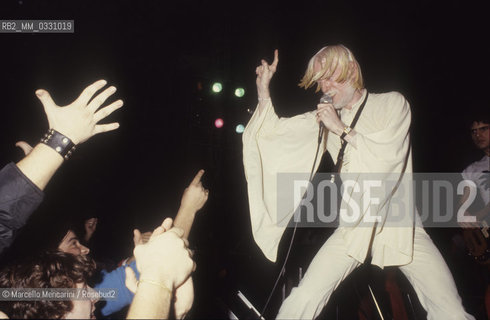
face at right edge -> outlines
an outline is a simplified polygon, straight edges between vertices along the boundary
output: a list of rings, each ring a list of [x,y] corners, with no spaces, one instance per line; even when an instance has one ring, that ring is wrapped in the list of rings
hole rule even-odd
[[[489,124],[483,122],[479,122],[475,121],[472,124],[470,129],[471,135],[473,142],[477,148],[483,151],[488,153],[488,150],[490,146],[490,135]]]

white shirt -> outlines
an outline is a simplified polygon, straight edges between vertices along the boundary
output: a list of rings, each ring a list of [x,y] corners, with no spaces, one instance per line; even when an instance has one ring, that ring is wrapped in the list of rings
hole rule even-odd
[[[487,180],[489,176],[490,166],[490,157],[486,155],[478,161],[474,162],[464,169],[462,173],[463,179],[473,181],[477,186],[479,192],[485,205],[487,205],[490,201],[490,190],[488,187],[488,182]]]

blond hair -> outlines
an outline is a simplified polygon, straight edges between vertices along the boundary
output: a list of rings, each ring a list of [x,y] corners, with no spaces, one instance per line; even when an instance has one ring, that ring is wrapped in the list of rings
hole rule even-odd
[[[335,80],[341,83],[347,81],[352,81],[352,85],[357,89],[361,89],[364,88],[362,75],[359,64],[349,49],[342,45],[325,46],[317,52],[309,61],[306,72],[298,85],[303,88],[306,89],[310,88],[313,84],[322,79],[327,79],[331,77],[337,68],[341,68],[339,77]],[[321,66],[321,70],[317,72],[314,71],[315,61],[319,61]],[[319,84],[317,83],[316,93],[321,89]]]

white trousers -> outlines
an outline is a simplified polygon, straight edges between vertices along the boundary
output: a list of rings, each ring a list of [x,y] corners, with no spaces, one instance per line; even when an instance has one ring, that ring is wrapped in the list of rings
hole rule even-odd
[[[474,319],[474,317],[465,312],[450,271],[439,251],[423,228],[415,227],[413,260],[410,264],[399,267],[411,283],[422,305],[428,313],[427,320],[451,320]],[[332,293],[349,274],[361,264],[359,262],[346,254],[347,250],[341,233],[336,231],[325,243],[313,259],[298,287],[292,289],[291,293],[283,303],[276,319],[315,319],[327,303]]]

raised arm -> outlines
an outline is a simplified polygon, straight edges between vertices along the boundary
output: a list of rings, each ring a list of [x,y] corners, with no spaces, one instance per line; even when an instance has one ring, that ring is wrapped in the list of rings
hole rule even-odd
[[[63,162],[74,150],[74,146],[87,140],[95,134],[117,129],[119,124],[115,123],[100,125],[96,124],[124,104],[121,100],[116,101],[103,108],[99,109],[106,99],[116,91],[115,87],[110,87],[91,100],[95,93],[106,85],[106,80],[100,80],[86,88],[74,102],[64,107],[60,107],[55,104],[47,90],[37,90],[36,94],[41,101],[48,119],[50,130],[41,143],[32,148],[25,142],[19,142],[15,145],[23,149],[26,155],[17,165],[10,163],[0,171],[0,253],[12,243],[15,236],[15,232],[25,224],[32,213],[42,201],[43,195],[42,191]]]
[[[196,175],[190,184],[185,190],[181,200],[181,204],[174,221],[175,226],[184,230],[184,238],[187,239],[189,235],[191,229],[195,218],[195,214],[203,207],[208,198],[209,191],[203,187],[201,179],[205,171],[201,169]]]
[[[203,207],[207,200],[209,195],[209,191],[203,187],[201,180],[205,170],[200,169],[188,187],[184,191],[181,201],[181,205],[175,218],[174,223],[176,227],[181,228],[184,232],[183,238],[188,239],[195,217],[196,213]],[[189,277],[183,284],[176,289],[175,294],[174,308],[176,319],[183,319],[190,310],[192,306],[194,298],[194,290],[192,277]]]
[[[173,225],[183,231],[183,239],[187,240],[195,218],[196,213],[202,208],[208,199],[209,191],[203,187],[201,180],[205,170],[200,169],[184,192],[181,200],[181,204],[174,221],[168,218],[162,223],[163,230],[168,230]],[[174,295],[174,304],[175,318],[180,319],[184,318],[191,308],[194,300],[194,291],[192,277],[189,277],[185,282],[175,288]],[[144,243],[143,235],[136,229],[134,239],[135,245]]]
[[[256,71],[257,76],[256,81],[258,97],[259,104],[258,105],[259,111],[259,115],[261,113],[270,99],[271,99],[270,94],[269,86],[272,78],[277,69],[277,66],[279,61],[277,48],[274,52],[274,58],[273,63],[269,65],[263,58],[261,61],[261,65],[257,66]]]
[[[92,99],[95,94],[108,83],[104,80],[100,80],[85,88],[77,99],[69,105],[62,107],[55,104],[48,91],[41,89],[37,90],[36,94],[42,103],[49,122],[49,128],[61,134],[60,138],[67,137],[75,146],[86,141],[96,134],[117,129],[120,124],[114,123],[98,125],[97,123],[105,118],[123,105],[122,100],[118,100],[100,109],[101,105],[117,90],[114,86],[109,87]],[[63,162],[64,158],[60,152],[43,143],[38,143],[27,156],[17,163],[18,167],[24,175],[36,185],[39,189],[43,190],[54,174]]]

